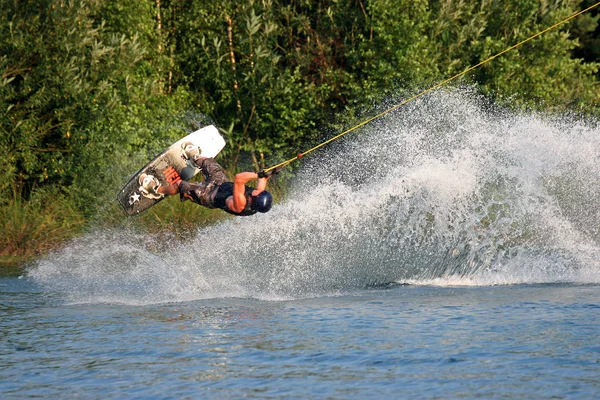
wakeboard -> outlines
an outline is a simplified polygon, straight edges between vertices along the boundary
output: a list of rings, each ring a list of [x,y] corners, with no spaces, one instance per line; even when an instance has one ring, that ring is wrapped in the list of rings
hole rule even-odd
[[[174,143],[148,163],[134,175],[118,194],[117,200],[128,215],[136,215],[153,206],[165,198],[164,194],[159,193],[159,188],[164,185],[169,185],[182,180],[188,180],[200,171],[193,162],[187,159],[183,150],[190,143],[199,147],[201,157],[214,158],[224,148],[225,142],[215,126],[210,125],[188,135]]]

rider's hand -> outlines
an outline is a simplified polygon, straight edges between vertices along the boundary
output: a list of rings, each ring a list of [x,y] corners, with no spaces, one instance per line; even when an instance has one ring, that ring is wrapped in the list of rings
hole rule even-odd
[[[272,174],[272,172],[270,171],[266,171],[262,170],[258,172],[258,178],[269,178]]]
[[[279,166],[268,171],[262,170],[259,172],[258,173],[258,177],[261,178],[268,178],[272,176],[273,175],[277,175],[283,168],[283,166]]]

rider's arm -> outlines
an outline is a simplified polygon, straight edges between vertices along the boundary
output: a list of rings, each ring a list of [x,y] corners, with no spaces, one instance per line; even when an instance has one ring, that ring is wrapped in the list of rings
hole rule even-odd
[[[243,172],[239,173],[235,176],[234,183],[233,195],[226,200],[227,206],[231,211],[235,212],[239,212],[243,211],[246,205],[245,188],[245,184],[254,179],[258,179],[258,174],[253,172]],[[260,184],[261,179],[260,178],[258,185]],[[263,188],[261,191],[265,189]],[[266,181],[265,184],[266,187]]]
[[[178,193],[179,191],[179,181],[178,183],[159,187],[157,191],[160,194],[170,195],[174,195]]]
[[[265,177],[261,178],[258,178],[256,189],[257,191],[261,192],[265,190],[267,185],[267,180],[268,182],[269,177]]]

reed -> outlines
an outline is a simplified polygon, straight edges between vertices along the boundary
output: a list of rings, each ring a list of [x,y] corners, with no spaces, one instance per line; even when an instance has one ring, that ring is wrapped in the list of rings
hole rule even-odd
[[[34,259],[62,246],[70,240],[86,232],[90,233],[98,229],[122,229],[168,239],[168,241],[184,242],[199,229],[234,217],[219,210],[211,210],[188,201],[184,202],[179,201],[178,196],[166,199],[140,215],[128,218],[116,202],[107,200],[104,206],[97,208],[93,216],[87,215],[77,207],[74,199],[68,195],[39,190],[27,201],[16,195],[10,200],[0,205],[0,276],[19,275],[26,264]],[[284,181],[275,178],[269,186],[276,199],[281,199],[286,192]]]
[[[39,191],[28,202],[16,195],[9,201],[0,205],[0,269],[9,268],[13,269],[21,266],[27,261],[37,256],[45,254],[81,232],[84,225],[84,219],[81,212],[76,209],[68,198],[63,195],[46,191]]]

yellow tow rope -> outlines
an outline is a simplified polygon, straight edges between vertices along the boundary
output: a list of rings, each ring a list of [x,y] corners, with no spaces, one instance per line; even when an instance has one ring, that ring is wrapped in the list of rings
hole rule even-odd
[[[470,67],[459,73],[425,90],[402,102],[376,115],[329,139],[310,149],[298,154],[294,157],[264,170],[266,172],[278,168],[282,168],[310,153],[371,122],[389,113],[394,110],[399,108],[431,91],[436,89],[495,59],[505,53],[516,48],[533,39],[543,34],[600,5],[599,2],[583,10],[573,14],[567,18],[524,40],[502,51],[475,65]]]

